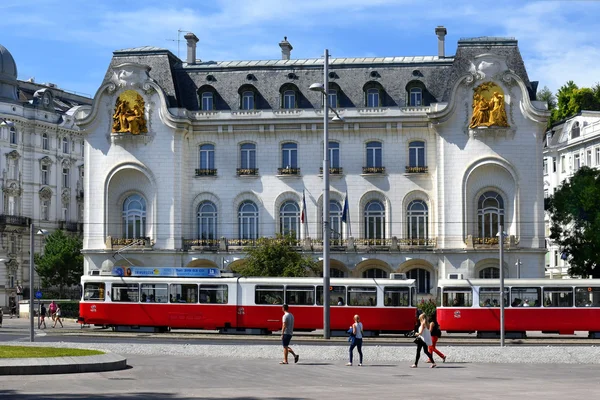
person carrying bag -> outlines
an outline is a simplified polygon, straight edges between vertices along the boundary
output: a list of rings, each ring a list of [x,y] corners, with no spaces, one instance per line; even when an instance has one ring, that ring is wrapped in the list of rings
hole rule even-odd
[[[354,322],[348,331],[350,335],[348,339],[350,343],[349,354],[349,363],[346,364],[346,366],[352,366],[353,360],[353,351],[356,346],[359,354],[359,361],[358,366],[362,366],[363,360],[362,346],[363,338],[363,325],[360,321],[359,315],[354,315]]]

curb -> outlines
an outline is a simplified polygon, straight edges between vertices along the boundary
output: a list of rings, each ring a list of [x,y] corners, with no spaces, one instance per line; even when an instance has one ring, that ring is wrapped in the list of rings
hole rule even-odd
[[[117,354],[107,353],[107,354],[88,356],[64,357],[32,358],[20,358],[0,359],[0,375],[23,375],[46,374],[83,373],[88,372],[100,372],[120,370],[127,368],[127,359]]]

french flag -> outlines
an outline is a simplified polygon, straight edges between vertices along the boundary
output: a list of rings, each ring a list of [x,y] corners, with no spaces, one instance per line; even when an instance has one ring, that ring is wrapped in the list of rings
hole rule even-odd
[[[301,213],[300,220],[301,218],[301,223],[305,223],[307,216],[306,207],[305,194],[303,189],[302,205],[301,206]]]

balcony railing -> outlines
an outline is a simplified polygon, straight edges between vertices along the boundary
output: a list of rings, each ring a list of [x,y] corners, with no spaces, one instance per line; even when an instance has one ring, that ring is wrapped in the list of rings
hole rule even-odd
[[[278,168],[278,175],[300,175],[300,168],[297,168],[288,167],[284,168]]]
[[[402,247],[436,247],[436,238],[406,238],[404,239],[398,239],[398,245]]]
[[[237,175],[240,176],[254,176],[258,175],[259,171],[259,169],[257,168],[237,168]]]
[[[78,232],[79,230],[79,225],[77,222],[63,221],[59,221],[59,229],[68,231],[69,232]]]
[[[363,174],[384,174],[385,172],[385,167],[363,167]]]
[[[30,218],[22,216],[8,215],[3,215],[5,214],[1,215],[0,216],[0,225],[7,225],[24,226],[28,226],[30,223]]]
[[[216,250],[219,248],[220,242],[218,239],[184,239],[183,244],[185,250],[187,250],[195,248],[199,248],[212,250]]]
[[[195,169],[195,175],[196,177],[201,176],[216,176],[217,174],[217,169]]]
[[[482,245],[495,246],[499,245],[499,238],[497,237],[473,237],[473,245]],[[505,236],[504,238],[504,242],[505,244],[509,244],[510,238],[510,236]]]
[[[358,246],[389,246],[393,243],[391,243],[391,239],[380,238],[374,239],[370,239],[364,238],[362,239],[355,239],[355,244]]]
[[[428,166],[406,166],[405,168],[405,172],[408,173],[428,173]]]
[[[258,239],[247,239],[236,238],[232,239],[228,239],[227,242],[228,246],[234,246],[251,247],[256,246],[257,242]]]
[[[332,175],[342,175],[343,173],[343,168],[341,167],[330,167],[329,170],[329,174]],[[320,167],[320,174],[323,174],[323,167]]]

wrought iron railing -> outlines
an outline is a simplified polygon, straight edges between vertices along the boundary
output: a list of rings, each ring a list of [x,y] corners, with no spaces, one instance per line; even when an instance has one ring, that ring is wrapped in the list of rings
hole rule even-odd
[[[217,174],[217,169],[195,169],[195,175],[198,176],[216,176]]]
[[[235,246],[252,247],[256,246],[257,242],[258,239],[249,239],[236,238],[232,239],[228,239],[227,242],[228,246]]]
[[[428,166],[406,166],[405,168],[405,172],[408,173],[428,173]]]
[[[363,174],[384,174],[385,172],[385,167],[363,167]]]
[[[343,173],[343,168],[341,167],[330,167],[329,170],[329,174],[332,175],[342,175]],[[323,172],[323,167],[320,167],[320,174],[324,173]]]
[[[401,239],[398,239],[398,245],[400,246],[423,247],[435,247],[436,245],[436,238],[405,238]]]
[[[240,176],[254,176],[258,175],[259,169],[257,168],[237,168],[237,175]]]
[[[183,245],[184,249],[188,250],[194,247],[199,247],[213,249],[218,248],[221,242],[217,239],[183,239]]]
[[[490,246],[499,245],[499,238],[497,237],[473,237],[473,245],[488,245]],[[509,244],[510,240],[510,236],[505,236],[504,238],[504,242],[505,244]]]
[[[380,238],[374,239],[370,239],[365,238],[361,239],[355,239],[355,244],[358,246],[390,246],[391,244],[391,239]]]
[[[6,215],[2,214],[4,215],[0,215],[0,224],[5,225],[27,226],[30,224],[30,218],[22,216],[8,215]]]
[[[278,175],[300,175],[300,168],[295,168],[288,167],[284,168],[278,168]]]

